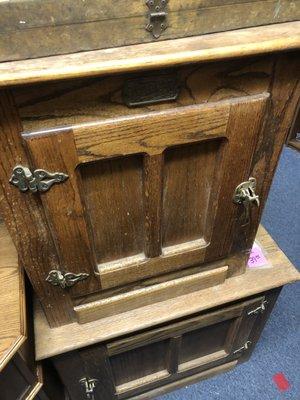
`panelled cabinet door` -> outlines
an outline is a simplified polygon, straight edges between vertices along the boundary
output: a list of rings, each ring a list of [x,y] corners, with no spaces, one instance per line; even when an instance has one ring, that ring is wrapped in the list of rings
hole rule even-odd
[[[57,356],[53,360],[62,380],[68,391],[72,400],[80,400],[85,399],[84,390],[88,387],[95,400],[130,399],[157,388],[172,387],[172,383],[179,383],[190,377],[196,377],[204,371],[212,371],[220,366],[235,365],[246,357],[252,350],[256,343],[255,333],[258,328],[262,330],[262,312],[265,308],[266,296],[262,296],[188,318],[183,320],[118,339],[107,344],[98,344]]]
[[[43,132],[22,134],[32,161],[32,168],[64,173],[69,176],[62,184],[56,184],[40,195],[61,262],[62,269],[75,274],[88,274],[72,289],[74,294],[81,295],[103,288],[115,287],[149,277],[214,260],[228,256],[233,236],[249,222],[243,205],[234,204],[233,197],[237,186],[248,179],[254,150],[263,121],[268,95],[264,94],[207,104],[191,106],[134,116],[119,118]]]

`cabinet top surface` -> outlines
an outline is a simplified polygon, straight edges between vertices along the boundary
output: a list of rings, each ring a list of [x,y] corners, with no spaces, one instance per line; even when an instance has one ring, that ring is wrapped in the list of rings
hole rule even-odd
[[[4,367],[25,340],[26,331],[25,320],[25,304],[24,300],[25,298],[23,282],[23,275],[18,265],[18,257],[14,246],[3,223],[0,222],[0,300],[0,370]]]
[[[260,226],[257,238],[267,257],[270,267],[262,269],[248,269],[245,274],[228,279],[221,285],[202,290],[138,309],[89,323],[83,324],[74,323],[56,328],[50,329],[45,317],[40,307],[36,304],[34,317],[36,346],[36,356],[38,360],[46,358],[117,337],[176,319],[180,318],[253,295],[300,280],[299,273],[265,230]]]
[[[25,60],[0,63],[0,87],[32,83],[117,73],[123,73],[154,68],[159,68],[182,65],[188,63],[205,62],[245,56],[262,54],[279,51],[291,50],[300,48],[300,21],[296,21],[252,28],[242,29],[226,32],[159,42],[127,46],[109,49],[84,52]]]

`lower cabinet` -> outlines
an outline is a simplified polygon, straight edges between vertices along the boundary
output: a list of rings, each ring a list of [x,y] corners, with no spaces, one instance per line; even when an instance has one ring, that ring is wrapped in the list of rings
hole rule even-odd
[[[191,316],[181,320],[140,332],[104,344],[100,344],[77,350],[55,357],[53,361],[60,376],[66,387],[71,400],[148,399],[185,385],[189,384],[234,367],[238,362],[245,361],[249,356],[257,341],[279,293],[277,289],[249,299]]]

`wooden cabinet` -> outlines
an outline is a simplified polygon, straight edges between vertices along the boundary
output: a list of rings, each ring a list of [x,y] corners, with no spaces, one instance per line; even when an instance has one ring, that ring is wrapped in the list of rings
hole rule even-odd
[[[130,336],[124,337],[106,344],[85,348],[53,358],[54,363],[67,389],[72,400],[79,400],[87,398],[85,392],[89,384],[95,400],[104,399],[150,398],[149,392],[155,392],[155,388],[177,387],[186,383],[193,379],[201,379],[201,374],[205,374],[235,366],[237,362],[245,360],[253,349],[267,317],[263,312],[267,308],[267,315],[271,311],[278,293],[271,291],[260,296],[247,300],[228,305],[150,330]]]
[[[297,106],[299,59],[297,52],[245,58],[210,63],[200,62],[203,49],[193,48],[196,38],[190,38],[186,48],[193,47],[184,63],[177,53],[163,54],[159,47],[156,54],[144,47],[123,48],[137,61],[123,73],[112,75],[115,70],[108,68],[98,76],[91,78],[81,72],[62,81],[55,81],[56,75],[42,79],[43,67],[37,83],[11,86],[0,91],[1,210],[24,266],[52,327],[76,321],[84,323],[223,283],[224,279],[244,273],[249,251],[254,239],[279,155]],[[117,63],[113,50],[102,53],[102,67]],[[236,41],[246,39],[228,36],[229,45],[235,50]],[[145,71],[153,58],[158,60],[153,71]]]

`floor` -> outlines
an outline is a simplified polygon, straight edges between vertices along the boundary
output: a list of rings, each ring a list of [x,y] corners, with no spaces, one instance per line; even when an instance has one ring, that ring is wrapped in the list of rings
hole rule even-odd
[[[251,360],[230,372],[202,382],[161,397],[159,400],[248,400],[300,400],[300,281],[299,283],[287,286],[283,289],[272,315],[263,332],[261,339],[252,356]],[[300,153],[290,148],[284,148],[264,213],[263,224],[279,245],[296,266],[300,269]],[[281,392],[273,380],[273,375],[283,373],[289,384],[289,388]]]

